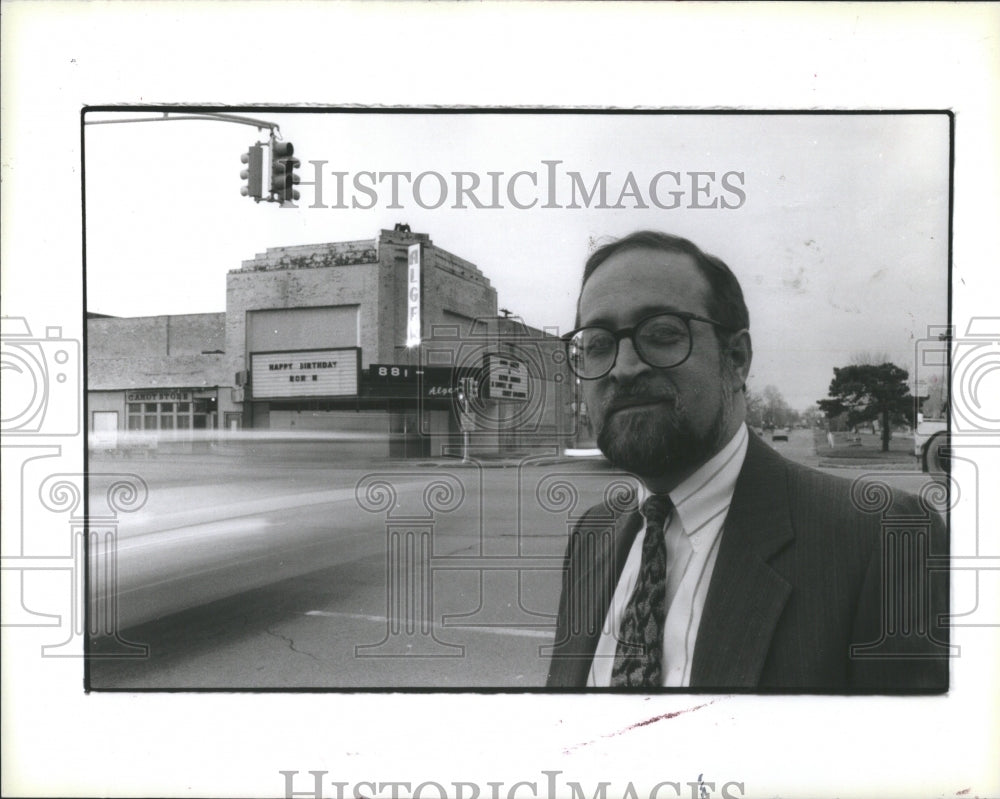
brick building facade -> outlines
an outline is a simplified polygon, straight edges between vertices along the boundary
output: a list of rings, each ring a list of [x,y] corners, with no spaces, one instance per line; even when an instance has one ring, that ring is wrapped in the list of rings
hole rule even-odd
[[[235,430],[334,431],[368,434],[377,449],[388,455],[427,456],[453,449],[466,432],[473,448],[484,453],[560,445],[572,431],[572,396],[559,341],[550,334],[497,315],[496,289],[475,265],[434,245],[428,236],[400,227],[369,240],[270,248],[228,274],[225,313],[127,318],[88,318],[88,427],[96,437],[114,441],[123,430],[132,437],[185,440],[186,430]],[[414,275],[409,256],[418,244],[420,345],[406,346]]]

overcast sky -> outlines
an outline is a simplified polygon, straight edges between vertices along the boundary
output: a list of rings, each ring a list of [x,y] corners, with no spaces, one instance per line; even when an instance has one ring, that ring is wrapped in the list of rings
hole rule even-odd
[[[861,352],[884,353],[912,372],[914,344],[930,326],[947,322],[948,188],[948,118],[942,115],[649,115],[245,113],[280,124],[283,137],[294,143],[304,181],[314,175],[309,160],[323,160],[323,203],[332,207],[338,199],[335,172],[344,172],[344,201],[372,208],[312,208],[314,189],[305,185],[296,210],[241,197],[240,155],[260,136],[254,128],[200,121],[86,126],[87,310],[122,316],[224,311],[226,273],[268,247],[369,238],[401,221],[430,236],[435,244],[476,264],[497,289],[499,303],[535,326],[571,329],[582,264],[594,242],[648,227],[683,235],[726,261],[741,280],[748,301],[755,354],[749,387],[777,386],[792,407],[803,409],[825,395],[834,369]],[[435,175],[422,179],[417,197],[410,183],[401,177],[397,209],[393,207],[389,179],[376,186],[377,197],[351,187],[356,174],[366,172],[440,173],[447,183],[447,199],[435,209],[441,190]],[[588,188],[605,171],[609,207],[568,207],[572,201],[570,172],[578,172]],[[499,208],[477,208],[469,198],[457,209],[454,172],[473,172],[482,182],[474,194],[486,206],[493,204],[490,172],[499,172]],[[656,199],[671,205],[670,191],[682,191],[678,208],[658,208],[650,194],[650,181],[660,172],[680,173],[679,187],[671,175],[660,177]],[[556,161],[555,202],[551,203],[545,161]],[[129,113],[88,115],[87,120],[148,116]],[[716,173],[694,179],[706,190],[694,194],[690,172]],[[517,171],[536,174],[515,179],[512,201],[507,183]],[[630,172],[638,192],[627,191]]]

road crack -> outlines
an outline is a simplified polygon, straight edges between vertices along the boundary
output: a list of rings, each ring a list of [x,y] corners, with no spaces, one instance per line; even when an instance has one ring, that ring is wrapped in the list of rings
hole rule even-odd
[[[280,639],[286,641],[290,650],[296,653],[308,656],[317,662],[321,662],[320,659],[313,654],[295,647],[293,639],[287,636],[267,628],[266,631],[269,635]]]

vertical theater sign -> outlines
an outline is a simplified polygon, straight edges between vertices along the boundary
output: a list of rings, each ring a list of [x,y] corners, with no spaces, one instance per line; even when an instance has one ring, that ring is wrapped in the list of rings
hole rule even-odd
[[[413,347],[421,344],[421,243],[410,244],[408,248],[407,306],[407,326],[406,347]]]

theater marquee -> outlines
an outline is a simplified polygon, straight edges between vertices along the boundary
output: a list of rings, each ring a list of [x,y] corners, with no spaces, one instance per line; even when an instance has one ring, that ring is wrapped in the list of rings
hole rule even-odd
[[[360,348],[341,348],[316,350],[251,353],[251,391],[254,399],[352,396],[358,395],[360,361]]]

